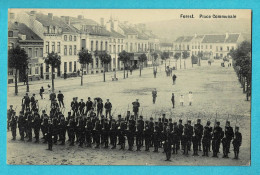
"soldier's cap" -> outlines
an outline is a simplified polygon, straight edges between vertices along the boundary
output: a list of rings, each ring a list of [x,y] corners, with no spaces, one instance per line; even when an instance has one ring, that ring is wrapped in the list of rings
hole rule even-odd
[[[153,120],[153,117],[150,117],[150,120]]]
[[[10,107],[13,107],[13,105],[10,105]]]
[[[210,124],[212,122],[208,121],[207,120],[207,124]]]
[[[71,112],[68,112],[68,114],[71,114]]]
[[[108,121],[107,117],[106,119],[105,117],[104,121]]]
[[[166,116],[165,112],[163,115],[162,113],[162,116]]]
[[[140,117],[141,118],[143,118],[142,114]]]
[[[33,96],[35,96],[35,93],[33,93]]]
[[[235,129],[239,130],[239,127],[237,126],[236,125]]]
[[[157,126],[158,122],[158,121],[156,121],[155,123]]]
[[[82,98],[81,100],[83,100]]]
[[[220,125],[220,122],[216,122],[217,125]]]
[[[158,121],[161,121],[161,118],[158,118]]]
[[[226,121],[226,124],[230,124],[230,121]]]
[[[174,122],[173,125],[177,125],[177,122]]]
[[[119,114],[118,117],[121,117],[121,114]]]
[[[87,98],[90,99],[90,97]]]
[[[180,122],[182,122],[181,118],[179,121]]]
[[[169,121],[172,121],[172,118],[169,118]]]
[[[191,123],[191,120],[188,120],[188,123]]]
[[[197,119],[197,122],[201,122],[201,119]]]

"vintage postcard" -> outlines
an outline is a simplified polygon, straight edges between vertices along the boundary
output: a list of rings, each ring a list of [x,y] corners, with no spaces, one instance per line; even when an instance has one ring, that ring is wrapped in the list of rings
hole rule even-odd
[[[178,9],[8,9],[8,63],[7,124],[7,163],[26,165],[182,165],[251,166],[251,161],[251,46],[251,10],[223,9],[188,9],[184,10]]]

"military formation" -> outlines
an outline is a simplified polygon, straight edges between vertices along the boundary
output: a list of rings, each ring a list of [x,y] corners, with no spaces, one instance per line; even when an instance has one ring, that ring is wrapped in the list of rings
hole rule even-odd
[[[112,104],[108,98],[104,104],[102,99],[97,97],[92,101],[89,96],[86,102],[81,98],[78,102],[78,97],[74,97],[70,106],[71,108],[66,117],[64,111],[63,95],[61,92],[57,95],[58,103],[55,94],[50,95],[51,104],[49,113],[47,107],[39,109],[39,105],[33,94],[31,98],[26,94],[22,100],[22,108],[18,115],[12,105],[8,110],[7,129],[11,129],[13,140],[16,140],[16,131],[18,127],[21,142],[22,141],[32,142],[35,137],[35,143],[41,143],[40,134],[44,143],[48,144],[48,150],[52,150],[53,145],[65,145],[67,142],[71,146],[103,148],[106,149],[110,148],[114,149],[118,148],[123,150],[127,149],[130,151],[149,151],[153,148],[153,152],[159,152],[160,148],[166,155],[166,160],[170,160],[172,154],[179,154],[188,155],[192,149],[192,156],[199,156],[199,152],[202,152],[202,156],[208,156],[212,150],[212,157],[218,157],[221,145],[223,149],[223,158],[228,158],[231,142],[233,145],[234,155],[234,159],[238,159],[239,155],[239,151],[242,141],[242,136],[239,131],[239,127],[235,126],[235,130],[230,126],[230,122],[227,120],[223,129],[219,121],[215,120],[213,128],[208,120],[204,127],[201,123],[201,119],[197,119],[196,124],[192,125],[192,121],[187,119],[185,123],[180,119],[176,122],[171,117],[167,118],[165,113],[157,118],[151,117],[147,120],[143,118],[142,114],[139,110],[140,106],[139,100],[132,102],[133,114],[128,109],[124,115],[116,116],[112,112]],[[156,89],[151,93],[156,99],[157,93]]]

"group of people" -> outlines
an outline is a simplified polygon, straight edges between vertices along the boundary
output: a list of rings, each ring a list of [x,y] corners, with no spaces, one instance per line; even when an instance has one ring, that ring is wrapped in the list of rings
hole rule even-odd
[[[242,142],[242,136],[239,131],[239,127],[235,127],[235,133],[228,120],[223,130],[220,126],[220,122],[215,121],[214,128],[210,126],[210,120],[204,127],[201,123],[201,119],[197,119],[197,123],[192,126],[189,119],[184,125],[181,118],[178,123],[169,118],[164,114],[157,119],[152,117],[148,120],[144,120],[143,116],[139,112],[140,103],[138,99],[132,103],[133,107],[133,116],[129,110],[124,116],[118,115],[116,119],[112,113],[111,115],[112,105],[108,98],[104,106],[105,110],[105,115],[103,115],[103,102],[101,98],[95,98],[93,103],[90,97],[85,103],[82,99],[78,103],[76,96],[71,103],[71,109],[66,117],[62,111],[62,103],[59,104],[55,98],[51,100],[51,105],[49,115],[47,113],[47,108],[40,111],[38,107],[34,108],[34,105],[26,103],[24,108],[20,111],[18,117],[12,105],[8,111],[8,127],[10,127],[12,132],[13,140],[16,140],[16,131],[18,126],[20,137],[23,142],[28,137],[28,143],[32,141],[34,133],[36,143],[40,143],[40,130],[42,134],[43,143],[48,143],[48,149],[52,150],[53,144],[65,145],[67,136],[71,146],[75,146],[75,142],[81,147],[85,146],[98,148],[103,147],[108,149],[111,144],[111,149],[115,149],[119,145],[120,149],[125,149],[128,142],[128,150],[133,151],[135,145],[137,151],[141,151],[142,147],[145,146],[145,151],[149,151],[153,147],[153,152],[158,152],[161,147],[166,154],[166,160],[170,160],[172,154],[177,154],[182,150],[184,155],[188,155],[189,151],[193,148],[193,156],[198,156],[198,151],[203,151],[203,156],[208,156],[212,147],[213,157],[217,157],[220,150],[221,142],[223,147],[223,157],[227,158],[230,151],[230,145],[232,140],[234,149],[235,159],[238,159],[239,149]]]

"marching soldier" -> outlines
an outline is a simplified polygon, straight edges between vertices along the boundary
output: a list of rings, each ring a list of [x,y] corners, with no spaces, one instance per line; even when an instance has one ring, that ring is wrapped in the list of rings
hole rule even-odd
[[[112,149],[115,149],[116,148],[117,138],[117,134],[118,130],[117,132],[117,127],[116,123],[114,119],[112,119],[111,124],[110,134],[110,138],[112,146],[111,150]]]
[[[201,124],[201,119],[197,119],[197,124],[194,125],[194,128],[195,136],[197,136],[198,141],[199,151],[201,151],[201,141],[203,133],[203,126]]]
[[[60,108],[61,108],[61,104],[63,107],[64,109],[64,104],[63,99],[64,101],[64,96],[61,92],[60,90],[59,93],[57,96]]]
[[[25,129],[26,121],[24,116],[23,115],[23,111],[20,111],[20,114],[18,120],[18,126],[21,139],[19,140],[24,141],[24,137]]]
[[[92,122],[90,118],[91,117],[87,117],[87,122],[85,128],[85,133],[86,141],[86,145],[87,147],[91,147],[92,141],[93,126]]]
[[[222,137],[223,139],[223,135],[222,128],[220,126],[220,122],[216,122],[215,126],[213,130],[212,146],[213,153],[213,157],[218,157],[217,154],[219,153],[219,149],[221,141]]]
[[[229,158],[228,155],[228,147],[227,143],[228,145],[228,141],[225,135],[222,139],[223,154],[223,156],[222,158]]]
[[[85,139],[85,130],[84,121],[81,117],[79,120],[79,125],[77,129],[79,134],[79,147],[83,147],[83,146]]]
[[[110,128],[107,117],[106,119],[104,119],[103,131],[103,135],[104,143],[105,147],[103,148],[108,148],[108,141]]]
[[[171,145],[170,130],[168,126],[166,129],[166,132],[164,146],[164,151],[166,154],[166,161],[170,161],[171,156],[172,144]]]
[[[151,143],[151,131],[149,125],[149,121],[146,121],[145,124],[144,136],[145,142],[145,149],[146,147],[145,151],[149,151],[149,150]]]
[[[188,151],[189,151],[188,147],[189,135],[189,131],[188,124],[185,124],[184,127],[184,134],[182,136],[182,141],[181,139],[182,143],[183,151],[184,149],[183,155],[188,155]]]
[[[175,97],[173,92],[172,94],[171,101],[172,103],[173,109],[175,105]]]
[[[178,129],[177,122],[174,122],[173,125],[173,130],[171,136],[172,134],[171,138],[172,137],[173,153],[173,154],[177,154],[178,152],[178,137],[179,139],[178,133]]]
[[[75,138],[76,123],[74,119],[75,118],[71,118],[68,125],[68,133],[70,142],[70,146],[74,146]]]
[[[100,120],[98,119],[96,119],[95,128],[94,126],[93,134],[96,145],[97,146],[94,148],[99,148],[100,144],[100,136],[102,128],[100,122]]]
[[[7,129],[9,132],[10,122],[12,118],[13,112],[14,114],[13,105],[10,105],[10,109],[8,109],[7,114]]]
[[[160,143],[160,134],[159,129],[158,122],[155,122],[155,129],[153,130],[155,130],[153,134],[153,139],[154,147],[154,151],[152,152],[158,152],[158,150]]]
[[[60,136],[60,141],[61,141],[60,145],[65,145],[66,134],[66,130],[67,124],[65,120],[64,115],[61,115],[59,126]]]
[[[157,92],[156,88],[152,91],[153,103],[154,104],[155,104],[157,95]]]
[[[47,140],[48,144],[48,150],[52,151],[53,142],[52,138],[53,140],[53,126],[50,119],[49,118],[48,123],[46,135]]]
[[[235,127],[235,131],[233,143],[234,151],[235,156],[234,159],[238,159],[239,151],[239,149],[242,143],[242,135],[239,131],[239,127]]]
[[[230,146],[231,140],[232,140],[234,136],[234,132],[232,127],[230,125],[230,121],[226,121],[225,131],[225,135],[227,143],[227,153],[230,153]]]
[[[132,151],[133,151],[134,141],[134,134],[136,130],[135,122],[132,117],[129,122],[129,126],[127,134],[129,149],[127,150]]]
[[[140,116],[140,120],[138,120],[137,128],[136,135],[136,142],[137,150],[135,151],[141,151],[142,142],[143,136],[143,126],[141,121],[142,121]]]
[[[184,128],[183,124],[182,126],[182,121],[180,118],[179,123],[177,129],[178,127],[178,145],[177,149],[180,150],[181,148],[181,144],[182,136]]]
[[[79,109],[80,115],[83,115],[84,113],[85,108],[85,104],[82,98],[81,101],[79,103]]]
[[[42,122],[43,120],[41,128],[44,139],[44,142],[42,143],[47,143],[47,136],[48,122],[49,119],[47,114],[45,114],[45,110],[43,110],[42,118],[43,116]]]
[[[33,126],[34,124],[34,132],[36,140],[35,143],[39,143],[39,137],[41,125],[41,119],[39,114],[38,113],[37,111],[34,116],[34,121]]]
[[[192,136],[193,150],[193,156],[198,156],[198,151],[199,141],[200,137],[199,136],[195,134],[196,135]]]
[[[207,121],[207,123],[205,127],[204,128],[204,132],[202,141],[203,147],[203,156],[208,156],[208,153],[210,148],[210,144],[212,137],[212,127],[210,125],[210,121]]]
[[[32,112],[28,112],[27,119],[27,133],[29,140],[28,138],[28,142],[31,142],[32,140],[32,129],[33,125],[32,127],[33,123],[32,120],[33,122],[33,117],[31,113]]]
[[[93,102],[92,102],[90,97],[88,97],[88,99],[86,103],[86,114],[88,114],[88,112],[92,109],[93,105]]]
[[[13,136],[12,140],[16,140],[16,135],[17,123],[17,119],[16,112],[13,112],[12,119],[11,117],[10,125],[12,133],[12,138]]]

